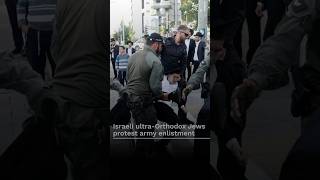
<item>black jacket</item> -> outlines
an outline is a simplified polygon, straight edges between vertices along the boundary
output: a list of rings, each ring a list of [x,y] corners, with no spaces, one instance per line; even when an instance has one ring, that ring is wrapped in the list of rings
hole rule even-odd
[[[178,69],[179,69],[181,74],[183,74],[186,68],[187,60],[187,56],[186,47],[185,43],[178,45],[175,43],[174,38],[170,37],[168,38],[167,38],[162,51],[161,56],[161,62],[164,68],[164,74],[169,74],[169,73]]]
[[[200,41],[198,47],[197,52],[194,51],[194,53],[197,53],[198,59],[200,63],[203,59],[204,61],[205,55],[205,51],[206,43],[204,41]],[[192,58],[193,60],[193,55]]]
[[[194,39],[190,39],[190,41],[187,57],[187,61],[188,63],[193,61],[193,59],[195,48],[196,47],[195,40]]]
[[[213,34],[213,39],[219,40],[223,40],[226,42],[232,42],[235,36],[242,24],[244,19],[245,11],[245,0],[225,0],[221,3],[220,4],[220,0],[213,0],[212,5],[213,9],[212,11],[212,15],[211,19],[213,20],[213,25],[215,28],[215,30]]]
[[[136,51],[135,48],[132,47],[132,53],[133,55]],[[128,53],[128,48],[126,48],[126,53]]]
[[[119,54],[119,46],[117,45],[115,45],[113,49],[114,49],[113,54],[114,52],[114,58],[113,59],[115,60]]]

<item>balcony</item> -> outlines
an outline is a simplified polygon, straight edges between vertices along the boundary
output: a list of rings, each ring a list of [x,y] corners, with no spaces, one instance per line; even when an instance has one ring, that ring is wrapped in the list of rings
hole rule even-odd
[[[172,7],[171,2],[172,1],[168,1],[162,0],[159,2],[155,1],[154,0],[152,5],[151,8],[156,9],[164,8],[166,9],[170,9]]]

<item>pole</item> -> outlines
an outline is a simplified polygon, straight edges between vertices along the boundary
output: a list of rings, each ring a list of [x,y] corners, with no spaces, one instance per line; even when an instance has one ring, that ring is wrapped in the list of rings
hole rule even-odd
[[[123,44],[125,44],[125,33],[124,22],[122,20],[122,32],[123,40]]]
[[[208,0],[199,0],[198,7],[198,31],[203,30],[204,32],[204,37],[206,36],[207,30],[207,23],[208,19],[207,21],[208,11]]]

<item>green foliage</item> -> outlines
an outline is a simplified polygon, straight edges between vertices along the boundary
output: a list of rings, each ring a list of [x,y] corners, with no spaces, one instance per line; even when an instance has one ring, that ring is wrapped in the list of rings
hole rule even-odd
[[[184,21],[193,22],[198,20],[198,0],[181,0],[181,5],[180,9],[182,14],[182,20]]]
[[[129,41],[133,41],[133,40],[135,33],[134,31],[131,23],[128,25],[123,25],[123,21],[121,21],[121,26],[118,31],[113,33],[112,36],[114,38],[119,41],[121,40],[123,35],[123,31],[122,31],[124,28],[125,44],[129,43],[127,42]]]

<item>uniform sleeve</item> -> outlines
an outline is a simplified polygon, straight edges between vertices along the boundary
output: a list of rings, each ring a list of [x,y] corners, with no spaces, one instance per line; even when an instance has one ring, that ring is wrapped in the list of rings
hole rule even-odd
[[[299,2],[297,3],[291,3],[288,11],[286,15],[277,28],[274,36],[271,37],[259,47],[253,59],[252,63],[249,68],[249,74],[248,78],[253,80],[263,89],[274,89],[279,88],[287,84],[289,80],[288,75],[288,71],[289,67],[295,63],[297,53],[300,49],[300,45],[303,38],[307,30],[307,26],[312,20],[311,16],[314,12],[315,0],[299,0],[293,2]]]
[[[152,65],[151,76],[150,74],[149,84],[152,92],[155,97],[160,97],[162,93],[162,89],[163,71],[163,67],[160,61],[154,61]]]
[[[212,20],[213,26],[213,38],[216,40],[232,41],[236,33],[240,27],[244,19],[245,4],[244,0],[235,0],[237,1],[229,0],[223,0],[221,4],[219,0],[213,0]]]
[[[20,0],[18,1],[17,12],[18,24],[27,24],[27,19],[26,19],[28,15],[28,12],[29,0]]]
[[[198,87],[201,82],[203,82],[204,76],[205,74],[208,70],[210,66],[210,59],[208,58],[204,60],[200,63],[200,64],[197,70],[194,74],[192,74],[187,84],[192,86],[192,88]]]
[[[7,89],[11,89],[15,90],[20,93],[25,94],[30,104],[34,108],[40,95],[44,85],[44,83],[40,75],[36,72],[35,72],[27,61],[23,59],[19,59],[19,60],[11,58],[7,55],[3,54],[0,57],[1,64],[0,69],[0,88]]]

